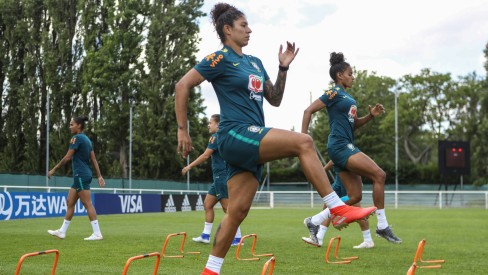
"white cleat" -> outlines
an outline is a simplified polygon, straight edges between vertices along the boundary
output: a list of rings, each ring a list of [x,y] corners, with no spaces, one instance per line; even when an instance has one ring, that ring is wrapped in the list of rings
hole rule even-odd
[[[306,243],[313,246],[320,247],[322,246],[322,243],[319,239],[316,243],[312,238],[305,237],[302,237],[302,240]]]
[[[198,237],[192,238],[193,241],[196,242],[207,244],[211,243],[210,242],[210,239],[203,238],[200,236]]]
[[[103,236],[101,234],[97,234],[93,233],[92,235],[86,238],[83,239],[89,241],[103,240]]]
[[[47,232],[51,235],[60,239],[64,239],[66,235],[66,233],[65,232],[61,232],[58,228],[58,230],[48,230]]]
[[[358,245],[353,247],[355,249],[362,249],[373,248],[374,246],[374,242],[372,241],[363,241],[362,243]]]

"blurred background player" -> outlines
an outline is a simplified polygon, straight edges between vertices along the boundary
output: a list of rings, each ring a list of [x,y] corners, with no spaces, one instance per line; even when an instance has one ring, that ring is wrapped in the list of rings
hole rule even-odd
[[[202,234],[198,237],[192,238],[193,241],[207,244],[210,243],[210,238],[215,214],[214,211],[214,207],[219,201],[225,214],[227,210],[228,201],[227,178],[227,171],[226,164],[220,155],[217,145],[217,141],[218,137],[217,133],[220,120],[220,114],[213,114],[210,119],[208,125],[209,132],[211,136],[208,143],[207,148],[200,156],[187,166],[182,169],[181,173],[184,175],[193,167],[200,165],[210,158],[212,159],[212,165],[213,181],[204,200],[205,220],[204,228]],[[237,230],[236,235],[231,246],[235,246],[239,244],[241,237],[240,226]]]
[[[75,205],[78,199],[80,199],[85,208],[93,230],[93,234],[83,240],[102,240],[103,238],[99,226],[95,209],[92,203],[91,198],[90,184],[92,180],[92,171],[89,164],[90,160],[97,174],[99,186],[104,187],[105,183],[100,171],[93,149],[91,140],[83,133],[85,122],[89,119],[86,117],[75,117],[70,122],[70,130],[73,135],[70,141],[68,153],[65,156],[53,169],[48,172],[48,177],[51,177],[56,171],[59,168],[72,159],[72,167],[74,183],[68,193],[66,214],[61,228],[54,230],[48,230],[48,233],[53,236],[64,239],[71,220],[74,214]]]

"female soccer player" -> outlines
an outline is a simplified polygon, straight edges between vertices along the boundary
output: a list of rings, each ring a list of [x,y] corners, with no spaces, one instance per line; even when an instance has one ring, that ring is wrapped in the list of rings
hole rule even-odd
[[[354,144],[354,130],[360,128],[375,117],[385,112],[383,105],[378,103],[373,108],[369,105],[369,114],[358,119],[356,101],[346,90],[352,87],[354,79],[352,68],[345,60],[342,53],[333,52],[330,56],[330,63],[331,67],[329,73],[335,84],[333,88],[327,91],[318,99],[313,102],[304,112],[302,123],[302,133],[307,133],[312,114],[327,107],[330,129],[327,146],[330,159],[332,160],[341,180],[346,186],[350,198],[357,198],[345,203],[353,205],[361,201],[362,197],[362,185],[361,176],[367,177],[373,181],[373,202],[377,208],[376,212],[378,219],[376,234],[393,243],[399,243],[403,241],[394,235],[387,221],[384,206],[384,187],[386,174],[372,159],[362,152]],[[317,227],[326,219],[328,210],[323,210],[326,212],[310,218],[311,223]],[[314,232],[311,232],[311,239],[314,239]]]
[[[97,175],[99,186],[104,187],[105,183],[100,171],[90,139],[83,133],[85,122],[89,119],[86,117],[74,117],[70,123],[70,130],[73,135],[70,141],[68,153],[65,156],[53,169],[48,172],[48,177],[51,177],[56,171],[59,168],[72,159],[72,166],[74,182],[69,191],[67,201],[67,209],[64,221],[60,229],[54,230],[48,230],[48,233],[53,236],[64,239],[71,220],[73,216],[76,202],[79,198],[86,209],[93,231],[92,235],[83,239],[90,241],[103,239],[99,226],[95,209],[92,204],[91,197],[90,184],[92,180],[92,172],[89,165],[90,159]]]
[[[212,159],[212,164],[213,182],[204,200],[205,218],[204,230],[199,237],[192,238],[193,241],[207,244],[210,243],[210,235],[212,230],[214,218],[214,207],[219,201],[225,214],[227,210],[228,198],[227,181],[226,183],[227,173],[226,163],[220,155],[217,145],[217,141],[218,137],[217,133],[221,115],[217,114],[212,115],[208,124],[209,133],[212,134],[209,140],[206,150],[200,156],[187,166],[182,169],[181,173],[184,175],[192,168],[203,163],[210,158]],[[239,244],[241,237],[240,226],[232,243],[232,247]]]
[[[221,155],[228,164],[228,181],[229,201],[228,208],[216,233],[213,247],[205,268],[202,274],[219,274],[225,256],[231,244],[237,229],[248,213],[259,184],[262,167],[265,162],[293,156],[298,156],[307,179],[312,183],[331,211],[331,215],[339,217],[334,222],[334,226],[342,227],[353,221],[367,217],[375,211],[375,207],[364,209],[345,205],[333,191],[314,148],[313,141],[309,135],[278,129],[265,127],[263,107],[264,98],[273,106],[279,106],[283,97],[287,73],[290,64],[298,53],[294,43],[287,42],[286,51],[281,45],[278,53],[279,70],[276,82],[272,83],[260,59],[243,53],[243,48],[249,43],[251,32],[246,16],[235,7],[225,3],[218,3],[212,8],[211,15],[216,31],[223,44],[223,48],[207,56],[193,68],[176,84],[175,99],[175,108],[178,127],[178,151],[186,158],[192,147],[187,127],[187,115],[190,90],[205,80],[211,82],[219,100],[221,115],[218,134],[218,147]]]

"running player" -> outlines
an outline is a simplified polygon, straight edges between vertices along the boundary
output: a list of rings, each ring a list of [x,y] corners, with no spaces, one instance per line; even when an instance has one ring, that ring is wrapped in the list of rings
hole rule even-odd
[[[212,159],[212,164],[213,182],[204,200],[205,218],[204,230],[199,237],[192,238],[193,241],[207,244],[210,243],[210,237],[213,225],[214,217],[214,207],[219,201],[225,214],[227,210],[228,198],[227,184],[226,181],[227,173],[226,164],[220,155],[217,145],[217,133],[220,120],[220,114],[215,114],[211,116],[208,125],[209,132],[211,135],[206,150],[200,156],[187,166],[182,169],[181,173],[184,175],[192,168],[203,163],[210,158]],[[232,247],[238,245],[241,239],[240,226],[232,243]]]
[[[242,49],[249,43],[251,32],[246,16],[235,7],[225,3],[216,3],[211,12],[212,20],[219,38],[223,44],[223,48],[209,55],[193,68],[176,84],[175,99],[175,108],[178,127],[178,150],[185,159],[193,147],[187,128],[188,101],[191,90],[205,80],[211,82],[219,100],[221,115],[218,134],[218,147],[221,155],[228,164],[228,179],[227,183],[229,194],[228,208],[216,233],[212,250],[202,274],[219,274],[224,260],[238,227],[248,214],[261,177],[262,166],[266,162],[287,157],[298,156],[307,179],[311,182],[330,209],[331,214],[340,218],[333,222],[334,226],[342,227],[353,221],[367,217],[375,211],[375,207],[364,209],[345,205],[333,191],[314,148],[313,141],[309,135],[278,129],[265,127],[263,107],[264,98],[273,106],[279,106],[283,97],[287,73],[290,64],[298,53],[294,43],[288,43],[284,52],[281,45],[278,53],[279,70],[276,82],[272,83],[260,59],[243,53]]]
[[[378,103],[373,107],[369,106],[369,114],[361,118],[357,117],[357,107],[355,99],[345,90],[352,87],[354,79],[352,68],[345,60],[342,53],[333,52],[330,56],[330,63],[331,67],[329,73],[335,84],[333,88],[327,91],[318,99],[313,102],[304,112],[302,123],[302,133],[307,133],[312,114],[327,107],[330,129],[327,146],[330,159],[332,160],[341,180],[345,185],[351,200],[345,204],[354,205],[362,200],[362,183],[361,176],[367,177],[373,181],[373,202],[377,208],[376,212],[378,219],[376,234],[393,243],[399,243],[403,241],[395,236],[387,221],[384,206],[384,187],[386,174],[371,158],[359,150],[354,144],[354,130],[360,128],[375,117],[385,112],[383,105]],[[306,224],[311,232],[311,239],[316,241],[316,233],[320,224],[328,217],[328,208],[322,212],[310,218]],[[353,202],[352,197],[356,198]]]
[[[53,236],[64,239],[71,220],[73,216],[76,202],[80,199],[85,208],[93,230],[93,235],[83,239],[90,241],[103,239],[99,226],[95,209],[92,203],[91,198],[90,184],[92,180],[92,172],[89,165],[90,160],[97,174],[99,186],[104,188],[105,182],[100,171],[90,139],[83,133],[85,122],[89,119],[86,117],[74,117],[70,123],[70,130],[73,136],[70,141],[68,153],[65,156],[53,169],[48,172],[48,177],[50,177],[62,166],[72,159],[72,166],[74,182],[69,191],[67,201],[67,209],[63,224],[60,229],[54,230],[48,230],[48,233]]]

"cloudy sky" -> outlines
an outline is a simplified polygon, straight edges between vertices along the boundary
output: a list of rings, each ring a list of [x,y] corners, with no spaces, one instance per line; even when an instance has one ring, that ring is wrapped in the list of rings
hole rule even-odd
[[[273,107],[266,103],[265,108],[266,125],[271,127],[300,130],[303,111],[311,102],[319,97],[330,81],[328,60],[331,52],[336,51],[343,52],[348,62],[360,70],[366,70],[397,79],[406,74],[418,74],[422,68],[429,68],[436,72],[449,73],[455,78],[474,72],[481,76],[485,76],[483,50],[488,41],[488,0],[465,0],[461,1],[445,0],[365,0],[240,0],[226,2],[234,5],[246,14],[252,33],[249,45],[244,48],[244,53],[255,55],[261,59],[274,84],[278,70],[278,52],[280,44],[285,45],[286,41],[295,42],[300,51],[289,70],[284,98],[280,107]],[[200,20],[200,36],[202,40],[197,55],[198,60],[222,47],[208,15]],[[208,116],[219,111],[218,101],[210,83],[204,82],[201,86],[207,108],[206,112]],[[202,10],[208,14],[215,3],[223,1],[208,0]],[[359,114],[364,113],[368,106],[359,106]],[[391,110],[394,106],[384,106]]]

